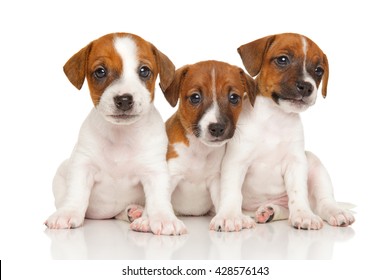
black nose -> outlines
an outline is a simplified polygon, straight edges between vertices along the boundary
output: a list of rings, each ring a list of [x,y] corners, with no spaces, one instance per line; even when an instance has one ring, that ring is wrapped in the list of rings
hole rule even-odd
[[[312,95],[313,90],[313,85],[311,83],[303,81],[298,81],[296,85],[298,91],[303,97]]]
[[[208,129],[211,135],[215,137],[218,137],[224,134],[226,127],[224,124],[218,123],[211,123],[208,127]]]
[[[115,105],[119,110],[126,111],[132,108],[134,101],[133,103],[133,99],[132,95],[128,94],[123,94],[125,95],[122,95],[114,97],[114,101]]]

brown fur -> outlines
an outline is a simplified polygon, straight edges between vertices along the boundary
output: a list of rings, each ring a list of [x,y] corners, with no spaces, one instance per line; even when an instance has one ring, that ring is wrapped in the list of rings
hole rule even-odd
[[[174,151],[173,144],[181,142],[189,146],[189,143],[186,135],[191,134],[196,135],[196,126],[206,110],[210,107],[213,101],[212,82],[212,71],[215,71],[215,78],[217,101],[222,114],[232,122],[232,134],[227,137],[233,136],[235,126],[242,108],[242,100],[248,97],[250,102],[253,106],[256,97],[254,80],[240,68],[223,62],[213,61],[204,61],[191,65],[187,65],[182,67],[176,71],[175,76],[168,88],[162,89],[167,100],[174,107],[180,99],[179,107],[177,111],[166,123],[166,127],[169,140],[169,146],[167,158],[178,157],[177,153]],[[195,106],[189,102],[189,97],[195,92],[200,92],[202,95],[202,102]],[[238,94],[241,98],[240,102],[236,105],[232,105],[227,98],[231,92]]]
[[[140,62],[140,66],[144,65],[150,68],[152,72],[151,78],[145,81],[146,86],[151,94],[152,102],[154,98],[155,83],[158,73],[160,75],[161,84],[166,86],[171,83],[171,80],[174,74],[175,68],[174,64],[161,52],[150,43],[136,35],[127,33],[112,33],[101,37],[93,41],[70,58],[64,66],[64,71],[69,80],[76,88],[81,89],[86,77],[87,79],[92,100],[95,106],[98,105],[101,96],[108,85],[114,80],[120,77],[123,70],[122,61],[119,55],[115,53],[114,40],[117,37],[129,37],[133,39],[137,46],[137,54]],[[101,64],[108,70],[108,76],[102,81],[98,81],[93,77],[93,73]]]
[[[248,72],[253,76],[257,75],[256,80],[258,85],[259,93],[267,97],[271,97],[272,93],[282,91],[281,86],[288,86],[295,87],[297,74],[303,64],[304,54],[302,50],[302,46],[301,35],[292,33],[284,33],[265,37],[241,46],[237,49]],[[329,74],[329,67],[327,57],[317,45],[309,38],[305,37],[308,45],[307,47],[308,51],[306,59],[307,62],[315,62],[307,66],[309,74],[314,78],[317,88],[321,82],[321,78],[316,77],[314,70],[317,66],[321,66],[325,70],[322,79],[322,94],[324,98],[326,97]],[[293,60],[291,64],[288,68],[281,70],[275,63],[275,59],[282,55],[290,56]],[[291,71],[290,75],[284,74],[280,76],[280,71]],[[281,81],[286,77],[290,79]],[[291,57],[293,53],[295,57]]]

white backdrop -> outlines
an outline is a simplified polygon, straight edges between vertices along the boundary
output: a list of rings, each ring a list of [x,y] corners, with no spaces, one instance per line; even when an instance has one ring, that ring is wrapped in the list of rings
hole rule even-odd
[[[31,266],[31,261],[42,261],[51,259],[47,248],[49,241],[44,235],[43,221],[54,209],[51,188],[51,180],[59,163],[69,156],[77,137],[79,127],[92,106],[86,87],[79,91],[69,83],[62,70],[62,66],[72,55],[91,41],[107,33],[120,31],[134,33],[153,43],[173,61],[177,67],[202,60],[217,59],[243,67],[236,50],[240,45],[267,35],[284,32],[302,33],[316,42],[328,56],[330,67],[330,78],[328,86],[328,96],[324,101],[319,95],[317,104],[302,115],[306,138],[306,147],[317,154],[328,168],[335,186],[336,199],[356,204],[355,240],[358,245],[355,252],[346,252],[346,260],[334,260],[339,268],[346,261],[349,272],[345,274],[360,275],[354,264],[361,263],[370,271],[381,272],[383,261],[379,252],[389,252],[389,241],[385,234],[389,229],[388,207],[389,191],[388,170],[390,153],[389,144],[390,95],[389,84],[389,33],[390,19],[383,1],[253,1],[249,0],[231,1],[192,0],[188,1],[121,1],[117,0],[71,1],[19,1],[3,1],[0,5],[0,75],[1,117],[0,156],[1,166],[0,205],[1,209],[0,258],[13,269],[27,267],[18,271],[23,275],[32,275],[40,271],[64,269],[46,262]],[[173,112],[157,86],[155,104],[165,119]],[[355,253],[365,249],[367,259],[357,258]]]

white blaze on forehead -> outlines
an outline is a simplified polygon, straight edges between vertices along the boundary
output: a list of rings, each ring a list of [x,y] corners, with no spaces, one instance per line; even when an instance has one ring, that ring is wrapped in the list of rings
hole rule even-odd
[[[120,77],[117,83],[118,90],[117,94],[121,95],[124,94],[132,94],[134,101],[134,106],[142,106],[146,103],[151,103],[151,94],[147,88],[144,82],[139,78],[138,68],[141,66],[138,57],[138,48],[135,42],[132,38],[128,37],[117,37],[114,41],[114,45],[117,52],[121,58],[122,62],[122,72]]]
[[[134,77],[136,73],[136,69],[138,66],[137,51],[137,47],[135,43],[131,38],[127,37],[117,37],[119,38],[115,38],[114,43],[115,48],[122,60],[122,77],[125,78],[134,78]]]
[[[308,48],[307,43],[307,41],[305,37],[301,36],[302,45],[303,55],[304,53],[303,71],[303,80],[312,84],[314,88],[316,88],[316,84],[314,80],[309,74],[307,71],[306,67],[307,53]]]
[[[201,134],[204,135],[208,130],[208,126],[213,123],[217,123],[219,118],[220,113],[219,108],[217,101],[216,79],[216,75],[214,67],[211,72],[211,88],[212,98],[213,100],[211,106],[207,109],[202,117],[199,122],[199,125],[201,129]]]

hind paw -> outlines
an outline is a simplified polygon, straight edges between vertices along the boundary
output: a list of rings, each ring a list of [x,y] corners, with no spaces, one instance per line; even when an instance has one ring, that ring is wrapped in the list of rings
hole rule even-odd
[[[269,206],[265,207],[262,207],[257,210],[255,214],[255,221],[258,223],[266,223],[272,221],[275,213],[273,208]]]

